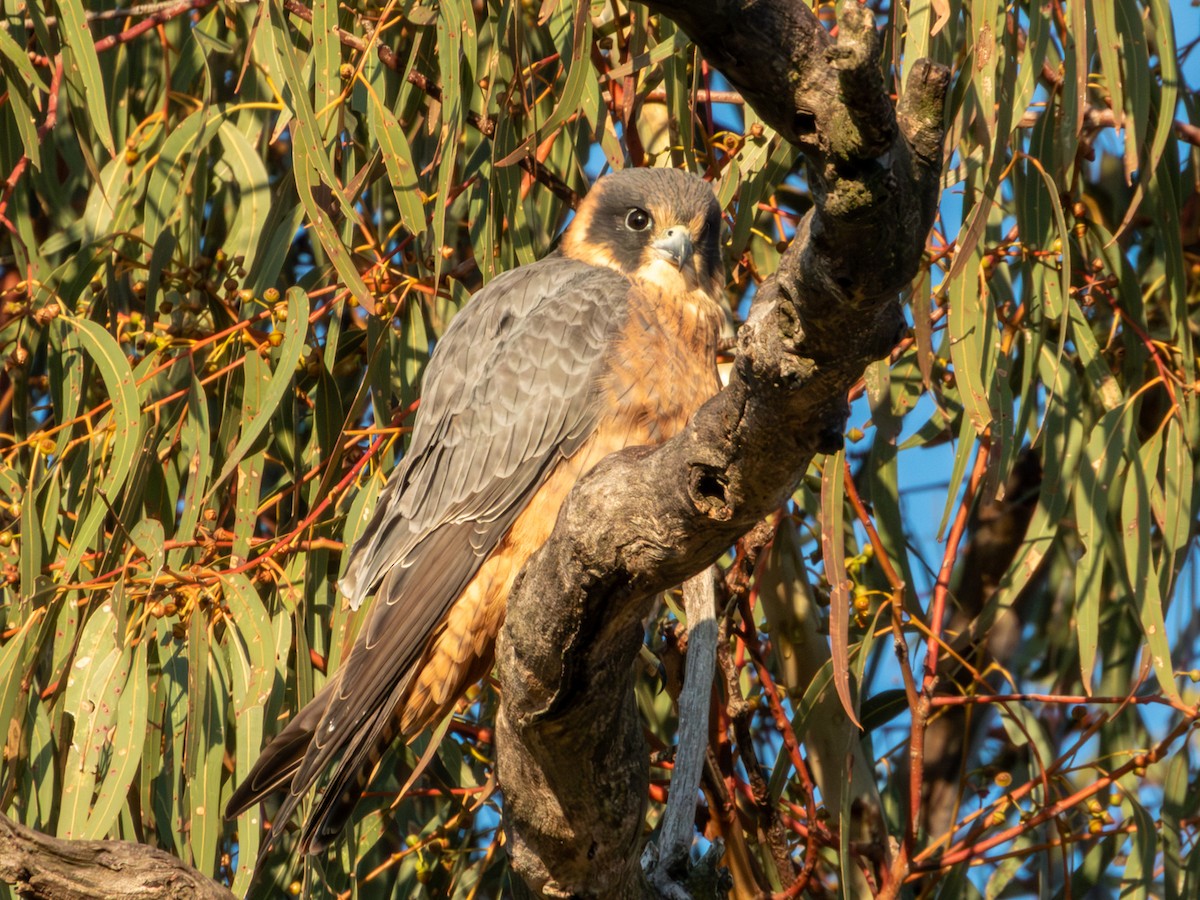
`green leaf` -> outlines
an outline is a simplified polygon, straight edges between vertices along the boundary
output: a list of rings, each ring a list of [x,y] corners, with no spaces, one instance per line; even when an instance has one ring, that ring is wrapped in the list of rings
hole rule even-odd
[[[146,642],[144,638],[134,646],[126,646],[123,651],[121,665],[127,673],[123,684],[113,683],[117,693],[111,743],[109,750],[110,765],[99,780],[95,802],[82,835],[83,839],[100,839],[111,833],[128,800],[128,793],[141,763],[149,712],[148,693],[148,675],[146,667]]]
[[[774,132],[764,126],[762,138],[749,137],[735,158],[737,165],[722,182],[718,194],[719,201],[726,192],[736,188],[738,200],[733,230],[729,243],[729,251],[735,255],[742,252],[750,242],[752,231],[763,214],[758,210],[758,204],[767,199],[795,164],[797,152],[791,144],[778,138]]]
[[[861,711],[863,730],[868,733],[873,733],[887,724],[908,710],[908,702],[906,692],[902,689],[897,688],[880,692],[868,698],[863,702]]]
[[[317,157],[301,144],[295,146],[295,159],[294,172],[301,203],[323,250],[327,254],[342,282],[353,296],[370,312],[374,312],[373,295],[366,286],[350,253],[346,247],[329,211],[319,203],[316,196],[318,192],[323,196],[335,195],[341,197],[341,191],[321,180],[320,172],[324,156]]]
[[[124,159],[118,157],[108,162],[101,171],[99,180],[89,190],[83,216],[83,243],[88,245],[104,240],[111,234],[114,222],[123,219],[136,193],[128,185],[129,169]]]
[[[181,121],[169,134],[149,175],[145,206],[144,237],[149,244],[155,244],[166,226],[177,218],[189,215],[185,198],[196,174],[200,159],[220,130],[223,119],[212,107],[204,106]]]
[[[285,261],[304,218],[304,207],[296,200],[294,174],[289,170],[280,180],[273,191],[267,217],[253,253],[249,254],[248,274],[244,284],[247,288],[258,297],[267,289],[275,286],[284,267]]]
[[[908,543],[909,539],[901,506],[902,489],[899,473],[897,445],[891,440],[878,436],[872,443],[869,463],[872,476],[870,500],[879,537],[890,559],[896,563],[901,577],[906,584],[914,584],[913,575],[909,566]]]
[[[135,460],[136,448],[141,444],[141,409],[132,371],[124,354],[114,338],[100,325],[85,319],[71,320],[81,346],[98,370],[112,405],[112,414],[102,419],[93,438],[93,471],[100,468],[99,463],[107,455],[110,463],[95,489],[104,501],[94,503],[72,532],[70,549],[63,562],[63,575],[68,578],[74,572],[112,504],[117,503],[117,497]]]
[[[312,6],[311,51],[315,82],[314,111],[317,116],[316,127],[327,137],[330,133],[330,127],[336,119],[337,113],[335,105],[341,93],[341,80],[339,70],[341,62],[341,45],[336,33],[338,25],[338,0],[314,0]]]
[[[1030,157],[1025,160],[1028,174],[1014,183],[1018,190],[1018,212],[1021,224],[1021,232],[1028,243],[1037,245],[1039,249],[1050,250],[1054,240],[1057,239],[1061,257],[1057,261],[1052,254],[1044,260],[1035,259],[1030,266],[1031,280],[1030,302],[1034,309],[1044,308],[1044,316],[1056,321],[1068,307],[1070,300],[1070,282],[1062,275],[1071,271],[1071,238],[1055,183],[1035,159]]]
[[[179,459],[186,463],[186,482],[181,500],[182,509],[175,532],[176,540],[189,542],[195,535],[196,527],[205,508],[205,501],[213,464],[210,447],[210,427],[207,398],[199,381],[193,373],[188,389],[186,400],[186,413],[181,426],[181,439]],[[170,552],[168,558],[172,567],[180,567],[186,556],[186,549],[181,547]]]
[[[1173,416],[1166,424],[1164,443],[1163,470],[1164,519],[1162,523],[1164,554],[1162,596],[1167,597],[1182,564],[1190,536],[1193,519],[1195,464],[1185,445],[1180,422]]]
[[[1072,297],[1068,305],[1072,338],[1075,344],[1081,361],[1098,398],[1106,411],[1115,410],[1123,401],[1122,391],[1107,363],[1101,353],[1090,324],[1076,300]]]
[[[1132,794],[1126,792],[1125,799],[1132,809],[1135,827],[1132,832],[1131,838],[1132,852],[1127,856],[1122,880],[1126,887],[1121,894],[1122,899],[1139,900],[1149,897],[1149,883],[1154,878],[1158,839],[1154,818]]]
[[[1152,24],[1156,61],[1160,71],[1159,82],[1155,81],[1151,72],[1147,71],[1139,73],[1139,87],[1144,83],[1148,89],[1145,99],[1148,105],[1149,91],[1160,88],[1154,104],[1157,114],[1149,150],[1141,169],[1143,174],[1153,174],[1157,171],[1174,133],[1174,119],[1178,104],[1180,80],[1177,58],[1177,47],[1174,31],[1174,20],[1168,0],[1147,0]],[[1133,16],[1132,23],[1139,25],[1136,6],[1123,5],[1127,21]],[[1130,203],[1130,212],[1126,214],[1126,220],[1130,217],[1137,204]],[[1139,34],[1139,41],[1145,39]],[[1146,75],[1151,76],[1147,83]],[[1136,31],[1143,32],[1139,26]]]
[[[266,429],[294,378],[296,365],[300,358],[308,328],[308,297],[302,289],[294,287],[287,291],[287,320],[274,371],[262,392],[258,413],[242,423],[240,434],[237,443],[230,452],[219,474],[207,492],[209,497],[233,472],[239,463]]]
[[[565,123],[568,118],[577,112],[587,84],[594,81],[595,73],[589,54],[592,37],[590,4],[581,2],[573,4],[564,4],[559,7],[560,13],[556,21],[560,30],[557,40],[561,60],[568,61],[566,67],[567,77],[560,91],[556,92],[557,101],[553,112],[539,128],[541,134],[546,135]],[[566,39],[568,35],[570,42],[568,46]],[[565,28],[569,23],[569,31]]]
[[[95,130],[98,138],[112,157],[116,151],[109,122],[110,108],[93,39],[87,25],[85,10],[80,0],[60,0],[56,4],[59,21],[59,30],[64,46],[64,78],[75,87],[79,97],[86,103],[89,113],[88,120]]]
[[[663,80],[662,84],[667,96],[668,129],[667,140],[670,147],[672,165],[676,167],[690,167],[695,157],[696,128],[691,111],[692,85],[693,77],[689,70],[690,65],[698,78],[700,67],[695,64],[695,49],[688,43],[686,35],[668,19],[662,18],[659,24],[664,43],[671,43],[677,49],[661,61]],[[581,110],[591,102],[591,96],[596,86],[593,80],[585,85],[585,95],[580,102]],[[589,120],[595,118],[593,108],[584,112]],[[599,107],[599,97],[595,96],[594,104]]]
[[[290,40],[287,19],[278,0],[270,0],[271,29],[263,29],[264,34],[270,30],[272,37],[269,64],[292,92],[292,110],[294,126],[293,151],[296,186],[318,239],[351,293],[367,305],[371,296],[330,219],[337,209],[352,222],[358,218],[352,202],[346,197],[330,163],[326,139],[317,131],[317,117],[308,98],[307,80],[303,78]],[[318,189],[328,208],[318,201],[316,194]]]
[[[1055,744],[1051,742],[1046,723],[1032,710],[1017,703],[1003,703],[998,709],[1000,722],[1009,741],[1017,748],[1029,748],[1028,752],[1036,760],[1055,759],[1057,755],[1054,751]],[[1037,784],[1030,794],[1036,802],[1043,803],[1047,801],[1042,784]],[[1038,782],[1041,774],[1035,767],[1032,772],[1034,783]]]
[[[103,836],[111,824],[111,820],[92,823],[90,814],[98,772],[107,769],[113,750],[110,736],[115,735],[119,698],[128,676],[131,659],[126,656],[116,631],[116,614],[110,602],[93,611],[84,627],[68,674],[62,706],[75,723],[63,778],[62,811],[59,821],[58,836],[67,839]]]
[[[0,54],[13,68],[18,73],[21,80],[29,91],[49,92],[49,84],[40,74],[30,59],[27,51],[14,40],[8,28],[0,28]]]
[[[1105,569],[1105,546],[1112,536],[1108,521],[1110,490],[1116,478],[1130,439],[1130,417],[1126,414],[1129,406],[1109,410],[1092,429],[1078,469],[1079,477],[1073,494],[1077,533],[1083,549],[1075,570],[1075,609],[1081,668],[1084,690],[1091,691],[1099,634],[1100,607],[1104,597]]]
[[[1115,116],[1115,126],[1119,129],[1125,126],[1126,106],[1123,87],[1126,73],[1122,69],[1120,52],[1123,42],[1116,20],[1118,0],[1088,0],[1086,6],[1089,13],[1088,19],[1094,24],[1096,35],[1096,45],[1104,75],[1104,85],[1111,98],[1110,104]],[[1137,169],[1135,146],[1133,160],[1126,162],[1126,173]]]
[[[1052,21],[1052,11],[1047,7],[1031,4],[1026,9],[1029,21],[1025,42],[1025,54],[1020,60],[1012,109],[1017,114],[1024,113],[1031,105],[1039,86],[1044,64],[1051,47],[1050,28]]]
[[[821,545],[826,577],[830,585],[830,632],[833,682],[840,702],[850,720],[861,729],[855,702],[851,695],[849,680],[848,633],[850,598],[849,590],[850,582],[846,575],[844,556],[843,537],[845,531],[844,514],[844,480],[845,462],[844,451],[825,457],[821,483]]]
[[[1018,835],[1011,844],[1006,844],[1006,850],[1013,851],[1011,856],[1001,860],[988,880],[984,896],[985,900],[1000,900],[1005,894],[1005,889],[1009,887],[1019,872],[1028,865],[1032,847],[1040,841],[1040,837],[1035,830],[1031,829]]]
[[[29,693],[22,689],[22,683],[29,677],[31,668],[36,662],[44,646],[54,636],[57,608],[53,605],[30,611],[0,648],[0,721],[9,723],[7,737],[11,751],[19,752],[23,746],[28,746],[28,736],[22,733],[20,723],[26,718],[24,707],[28,702]],[[30,608],[22,604],[23,609]]]
[[[401,221],[405,227],[418,241],[426,229],[426,217],[417,178],[417,171],[407,138],[393,113],[380,101],[378,96],[372,92],[370,110],[375,133],[379,140],[386,169]]]
[[[187,639],[187,733],[185,753],[185,771],[184,814],[187,824],[192,865],[206,874],[215,874],[218,840],[223,826],[220,789],[225,749],[225,707],[229,692],[229,679],[222,655],[214,651],[204,609],[192,611]]]
[[[159,294],[163,279],[164,272],[171,263],[177,247],[175,236],[169,231],[164,231],[152,248],[146,281],[147,287],[145,300],[144,313],[147,322],[153,323],[158,315]]]
[[[992,404],[989,390],[995,359],[993,335],[994,317],[986,280],[981,277],[982,256],[975,252],[951,285],[949,300],[949,328],[955,380],[966,412],[979,436],[987,433],[993,420]]]
[[[252,539],[258,522],[258,510],[266,462],[266,449],[263,445],[257,452],[248,455],[237,463],[237,482],[234,494],[234,523],[230,562],[233,567],[240,566],[249,559]],[[271,375],[269,367],[257,354],[247,354],[243,368],[243,389],[240,421],[244,423],[253,422],[265,414],[268,419],[277,411],[273,408],[264,409],[263,403]]]
[[[294,124],[294,137],[293,150],[296,155],[295,168],[306,173],[303,180],[297,174],[297,181],[302,202],[307,198],[310,203],[315,203],[311,189],[320,185],[332,208],[323,214],[327,219],[337,207],[349,220],[355,220],[357,215],[352,203],[344,194],[332,168],[327,151],[328,140],[319,133],[314,110],[308,96],[307,80],[302,77],[296,55],[290,41],[288,24],[279,0],[268,0],[272,27],[269,31],[273,37],[271,67],[287,85],[291,92],[291,108]],[[317,217],[310,213],[315,225]],[[325,251],[332,253],[327,245]]]
[[[286,651],[278,652],[269,616],[257,592],[246,576],[234,573],[223,582],[224,596],[230,610],[229,621],[232,626],[226,646],[231,678],[230,686],[235,737],[234,774],[238,784],[246,778],[264,743],[264,726],[265,710],[277,679],[281,684],[286,676]],[[260,844],[259,808],[253,807],[238,818],[238,831],[240,864],[232,890],[241,897],[248,888]]]
[[[1156,471],[1159,457],[1156,445],[1160,437],[1155,436],[1154,440],[1146,445],[1146,454],[1135,455],[1127,470],[1121,507],[1121,520],[1125,569],[1134,602],[1138,607],[1143,630],[1148,644],[1150,659],[1159,683],[1166,696],[1182,704],[1175,680],[1164,617],[1163,601],[1159,593],[1159,577],[1156,568],[1152,543],[1152,514],[1149,483],[1153,476],[1150,466]]]
[[[969,459],[976,448],[973,438],[974,425],[968,416],[964,415],[961,418],[960,430],[954,450],[954,458],[951,470],[943,513],[936,534],[937,541],[944,540],[947,527],[953,510],[956,506]]]
[[[430,221],[432,233],[432,282],[438,284],[444,260],[440,249],[446,245],[446,227],[448,200],[451,190],[457,179],[457,162],[460,149],[460,134],[463,122],[465,99],[461,87],[461,19],[453,17],[453,3],[440,9],[436,25],[438,66],[441,80],[442,100],[440,107],[440,122],[437,126],[439,163],[436,170],[436,192]]]
[[[1166,900],[1184,900],[1186,895],[1182,893],[1184,873],[1184,843],[1186,834],[1184,820],[1190,816],[1194,805],[1189,802],[1189,762],[1187,753],[1179,752],[1172,755],[1167,765],[1167,775],[1163,785],[1162,824],[1163,880]]]
[[[1019,550],[1005,573],[997,593],[989,603],[989,614],[1010,608],[1046,562],[1046,557],[1059,533],[1063,517],[1070,505],[1085,434],[1085,427],[1081,415],[1082,397],[1078,380],[1072,368],[1059,365],[1051,350],[1042,345],[1039,363],[1042,383],[1056,388],[1047,396],[1041,430],[1040,458],[1042,473],[1038,501]]]
[[[21,50],[5,28],[0,27],[0,71],[8,88],[8,109],[5,114],[13,116],[14,124],[20,135],[25,155],[29,157],[31,165],[36,169],[42,169],[41,141],[38,136],[38,122],[37,117],[39,92],[46,90],[29,60],[28,55]]]
[[[253,268],[259,237],[263,232],[270,211],[271,197],[267,170],[249,140],[229,120],[221,122],[218,135],[222,148],[222,161],[230,168],[231,184],[236,187],[239,199],[236,214],[229,226],[225,243],[229,257],[240,255],[245,256],[244,266],[248,271]]]
[[[930,57],[930,46],[931,32],[936,22],[934,3],[930,0],[910,0],[905,11],[905,35],[903,59],[904,64],[900,81],[902,88],[907,85],[912,66],[919,59]]]

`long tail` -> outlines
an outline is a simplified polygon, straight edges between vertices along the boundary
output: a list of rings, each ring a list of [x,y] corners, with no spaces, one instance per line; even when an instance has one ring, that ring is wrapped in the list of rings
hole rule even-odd
[[[435,694],[428,692],[415,671],[405,678],[389,702],[367,722],[346,748],[331,779],[305,824],[300,847],[310,853],[318,853],[330,846],[344,827],[383,755],[399,736],[412,738],[435,726],[454,710],[458,700],[468,686],[483,677],[492,667],[493,655],[490,647],[464,667],[451,665],[448,671],[437,669],[437,659],[425,659],[423,672],[437,671],[444,690]],[[410,770],[400,793],[404,795],[432,761],[440,744],[441,733],[435,733],[423,755]],[[299,771],[292,789],[304,791],[314,782],[306,767]]]
[[[299,848],[308,853],[319,853],[331,845],[345,826],[386,750],[401,736],[411,738],[442,721],[452,712],[465,688],[488,672],[492,662],[491,648],[468,648],[466,663],[460,659],[465,649],[461,639],[451,653],[446,647],[431,660],[425,658],[390,687],[371,673],[353,675],[347,666],[267,745],[242,784],[234,792],[226,808],[226,817],[234,816],[276,793],[283,797],[272,819],[274,825],[261,851],[269,849],[306,795],[332,767],[329,778],[303,826]],[[374,688],[370,701],[360,703],[361,717],[335,726],[330,705],[345,701],[346,677],[355,678],[355,685],[366,690]],[[410,771],[403,794],[434,758],[439,741],[432,739],[427,752]],[[434,679],[430,684],[417,675]]]
[[[381,758],[399,734],[399,717],[391,711],[379,717],[382,721],[369,728],[364,740],[355,741],[339,763],[332,779],[325,787],[305,824],[300,844],[302,851],[314,854],[322,852],[336,840],[348,821],[367,786]]]
[[[324,716],[329,692],[335,688],[336,681],[326,686],[284,729],[264,750],[246,778],[232,794],[225,811],[226,818],[233,818],[274,794],[283,794],[283,799],[273,818],[274,826],[260,850],[264,854],[275,841],[307,792],[319,778],[323,767],[304,766],[314,733]],[[388,704],[371,719],[362,724],[359,731],[348,743],[334,771],[334,776],[318,797],[316,805],[305,822],[300,845],[302,851],[315,854],[328,848],[344,828],[382,756],[401,732],[403,705],[397,710],[394,704]],[[420,770],[429,760],[423,759]]]
[[[313,734],[325,711],[327,696],[337,681],[333,681],[302,709],[261,753],[248,775],[234,791],[225,809],[226,818],[231,819],[272,795],[286,790],[299,770],[312,739]],[[275,820],[281,825],[286,821],[296,804],[289,795]]]

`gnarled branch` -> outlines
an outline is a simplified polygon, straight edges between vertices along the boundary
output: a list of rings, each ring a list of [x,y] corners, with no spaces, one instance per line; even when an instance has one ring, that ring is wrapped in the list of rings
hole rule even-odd
[[[0,882],[12,885],[20,896],[45,900],[94,900],[101,897],[111,900],[233,900],[234,895],[223,887],[166,852],[145,845],[118,841],[84,840],[63,840],[46,836],[13,822],[0,813]]]
[[[641,623],[654,594],[697,573],[791,494],[814,454],[838,446],[847,411],[846,392],[868,362],[886,355],[904,326],[898,297],[917,271],[936,204],[947,71],[923,60],[914,66],[898,111],[888,101],[878,63],[879,41],[871,14],[856,4],[845,4],[836,45],[804,5],[784,0],[729,2],[694,7],[679,0],[650,0],[649,7],[673,17],[761,114],[807,154],[816,205],[802,221],[777,273],[762,285],[749,320],[739,333],[736,363],[728,386],[696,415],[685,431],[657,449],[633,448],[606,459],[578,484],[565,504],[549,542],[528,562],[513,592],[497,650],[502,696],[497,732],[498,774],[505,793],[505,825],[514,866],[532,892],[550,897],[652,897],[637,863],[649,766],[633,696],[632,663],[642,639]]]

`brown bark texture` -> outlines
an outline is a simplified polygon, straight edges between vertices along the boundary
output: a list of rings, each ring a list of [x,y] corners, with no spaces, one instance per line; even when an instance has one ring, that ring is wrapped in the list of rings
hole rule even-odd
[[[97,897],[112,900],[231,900],[235,896],[223,887],[166,852],[144,845],[118,841],[61,840],[43,835],[16,823],[0,813],[0,884],[11,884],[19,896],[57,900],[92,900]]]
[[[633,663],[642,639],[642,622],[656,593],[685,580],[711,563],[742,534],[791,495],[814,454],[839,446],[847,412],[846,392],[868,363],[886,355],[905,327],[899,298],[918,270],[936,207],[942,160],[943,110],[949,73],[925,60],[914,65],[898,107],[894,109],[883,79],[874,17],[857,3],[844,4],[836,43],[801,0],[744,0],[699,4],[684,0],[647,0],[651,10],[673,18],[765,119],[806,154],[815,206],[802,221],[777,273],[762,284],[748,321],[738,334],[736,363],[728,387],[702,408],[682,434],[656,449],[632,448],[603,460],[569,495],[549,541],[527,564],[511,596],[497,651],[502,700],[497,726],[497,773],[504,792],[504,822],[513,866],[531,895],[550,897],[653,897],[638,863],[648,771],[647,755],[633,693]]]

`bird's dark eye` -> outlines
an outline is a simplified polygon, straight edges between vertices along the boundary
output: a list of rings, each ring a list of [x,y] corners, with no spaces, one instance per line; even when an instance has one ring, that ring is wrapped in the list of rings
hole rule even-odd
[[[638,208],[634,208],[629,210],[625,219],[625,223],[628,228],[634,231],[640,232],[645,230],[650,226],[652,219],[649,213],[642,209]]]

